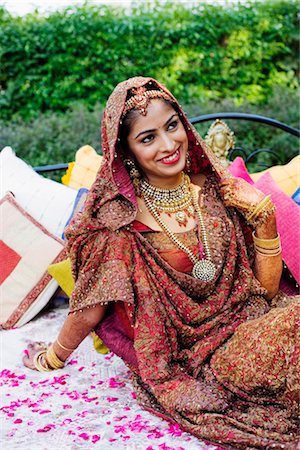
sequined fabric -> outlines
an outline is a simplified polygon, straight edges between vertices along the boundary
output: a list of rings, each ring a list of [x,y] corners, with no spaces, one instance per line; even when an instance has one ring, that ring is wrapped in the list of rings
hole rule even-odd
[[[121,117],[128,89],[156,81],[139,77],[119,84],[108,101],[103,121],[102,134],[105,161],[90,192],[83,212],[75,217],[66,233],[73,272],[76,282],[70,301],[71,312],[100,303],[125,302],[128,320],[132,327],[134,354],[133,381],[140,403],[153,412],[177,422],[185,430],[203,439],[241,449],[260,448],[296,448],[298,430],[296,419],[298,387],[297,366],[299,358],[297,314],[297,299],[284,301],[286,306],[269,305],[264,297],[265,291],[254,277],[251,266],[253,254],[248,231],[237,211],[226,209],[219,194],[218,185],[219,177],[227,173],[189,123],[177,103],[177,108],[188,134],[192,173],[204,173],[208,177],[200,201],[213,259],[217,271],[214,281],[206,283],[199,281],[164,258],[150,237],[132,227],[137,207],[133,186],[122,162],[122,151],[119,147],[118,135]]]

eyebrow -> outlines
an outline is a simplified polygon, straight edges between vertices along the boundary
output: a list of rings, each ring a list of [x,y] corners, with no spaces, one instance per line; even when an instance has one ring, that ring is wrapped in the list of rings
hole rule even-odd
[[[148,129],[150,130],[146,130],[139,133],[134,139],[137,139],[140,135],[153,132],[157,130],[155,129]],[[164,126],[168,125],[170,121],[175,117],[173,116],[178,116],[177,112],[176,114],[175,112],[167,121],[163,126]]]

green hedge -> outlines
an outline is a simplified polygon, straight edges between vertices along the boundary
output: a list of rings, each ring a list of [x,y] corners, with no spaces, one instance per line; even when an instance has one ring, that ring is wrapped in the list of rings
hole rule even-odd
[[[90,144],[101,154],[100,127],[103,108],[98,104],[93,110],[89,110],[85,105],[81,104],[69,110],[64,114],[50,112],[42,114],[37,118],[28,122],[20,118],[13,120],[6,124],[0,121],[0,148],[6,145],[12,146],[18,155],[33,166],[73,161],[77,149],[84,144]],[[286,163],[299,152],[299,142],[297,138],[279,130],[260,124],[256,124],[252,122],[227,120],[228,125],[233,129],[236,135],[236,146],[242,146],[249,152],[259,147],[272,148],[278,155],[279,159],[269,154],[262,154],[256,159],[257,163],[275,164],[279,162]],[[246,103],[241,107],[237,107],[232,100],[225,99],[219,102],[201,100],[196,104],[182,105],[190,117],[208,113],[223,111],[239,111],[263,114],[288,123],[297,128],[298,104],[295,100],[295,94],[279,87],[265,105],[257,106]],[[209,127],[210,122],[196,126],[204,137]],[[252,164],[249,168],[253,171],[262,170],[258,164]]]
[[[49,111],[61,113],[73,108],[79,103],[92,111],[97,103],[103,105],[107,97],[118,82],[138,74],[150,75],[165,83],[182,102],[198,104],[202,99],[213,100],[230,97],[236,106],[246,101],[257,104],[268,101],[276,85],[284,86],[288,89],[294,89],[296,85],[298,31],[297,26],[297,0],[272,0],[262,2],[256,1],[226,7],[200,4],[190,8],[181,4],[173,3],[149,5],[143,2],[130,10],[108,6],[85,6],[71,8],[42,17],[36,13],[21,17],[11,17],[4,8],[0,8],[0,36],[1,72],[0,119],[9,120],[16,116],[29,120]]]

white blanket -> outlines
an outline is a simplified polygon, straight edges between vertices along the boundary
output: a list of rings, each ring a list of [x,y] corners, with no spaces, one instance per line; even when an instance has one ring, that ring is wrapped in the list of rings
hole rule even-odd
[[[216,450],[216,447],[204,443],[184,432],[179,428],[145,411],[137,404],[131,384],[128,370],[120,358],[113,354],[100,355],[93,348],[92,340],[89,336],[73,354],[64,369],[48,373],[41,373],[25,368],[22,363],[23,351],[30,340],[50,342],[55,339],[67,313],[67,309],[59,309],[46,313],[19,329],[1,332],[0,384],[1,388],[1,433],[0,438],[1,448],[24,450],[108,449],[121,450]]]

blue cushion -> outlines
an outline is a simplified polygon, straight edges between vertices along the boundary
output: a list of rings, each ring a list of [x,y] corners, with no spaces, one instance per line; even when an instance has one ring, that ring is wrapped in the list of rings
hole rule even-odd
[[[68,227],[67,226],[70,222],[75,213],[76,213],[82,210],[87,194],[90,191],[86,188],[80,188],[75,199],[72,212],[66,223],[64,228]],[[62,239],[64,239],[64,231],[62,234]]]

